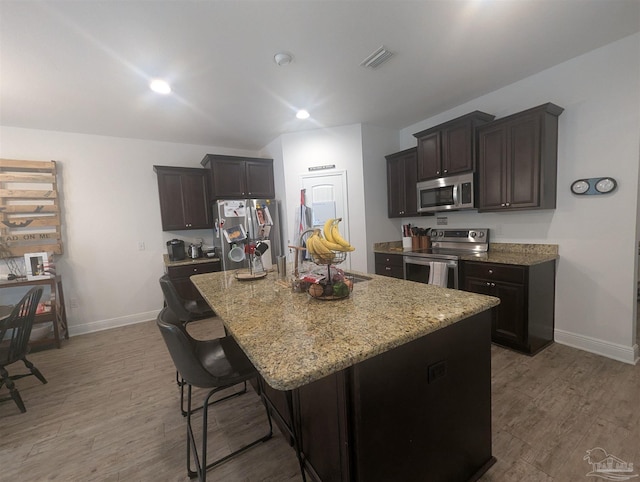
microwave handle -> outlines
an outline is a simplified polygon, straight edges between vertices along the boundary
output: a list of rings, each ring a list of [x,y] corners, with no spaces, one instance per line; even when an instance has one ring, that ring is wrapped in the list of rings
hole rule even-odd
[[[458,183],[457,183],[453,185],[453,205],[457,207],[460,203],[459,202],[458,196],[459,198],[459,192],[458,192],[460,184]]]

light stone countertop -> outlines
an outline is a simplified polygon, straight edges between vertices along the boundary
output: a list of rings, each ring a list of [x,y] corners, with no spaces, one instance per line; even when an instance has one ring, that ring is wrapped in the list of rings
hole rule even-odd
[[[515,265],[526,266],[530,266],[559,259],[558,245],[546,244],[490,243],[488,253],[464,254],[460,255],[461,260]],[[401,241],[374,243],[374,252],[387,254],[410,255],[420,256],[420,253],[415,252],[411,249],[403,249]]]
[[[497,298],[370,274],[371,280],[356,282],[350,297],[341,300],[323,301],[312,298],[306,293],[292,293],[288,284],[277,279],[277,273],[270,273],[263,279],[244,281],[235,280],[235,271],[194,275],[190,279],[220,318],[269,385],[278,390],[290,390],[304,385],[493,307],[500,303]]]

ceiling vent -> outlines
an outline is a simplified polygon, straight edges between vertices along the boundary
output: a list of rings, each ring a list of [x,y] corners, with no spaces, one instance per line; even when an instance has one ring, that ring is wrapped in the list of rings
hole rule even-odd
[[[360,65],[369,68],[374,69],[378,67],[389,59],[393,54],[393,52],[389,51],[383,45],[375,51],[362,61]]]

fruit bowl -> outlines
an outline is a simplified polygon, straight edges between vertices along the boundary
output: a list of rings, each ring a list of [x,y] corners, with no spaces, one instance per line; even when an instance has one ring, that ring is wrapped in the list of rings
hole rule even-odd
[[[353,281],[351,275],[345,275],[342,270],[333,266],[328,266],[328,277],[323,276],[316,282],[310,283],[307,292],[310,297],[323,301],[330,300],[337,300],[349,297],[353,288]]]
[[[346,258],[346,252],[341,252],[335,251],[330,254],[320,254],[314,253],[310,255],[314,263],[320,265],[334,265],[342,263]]]

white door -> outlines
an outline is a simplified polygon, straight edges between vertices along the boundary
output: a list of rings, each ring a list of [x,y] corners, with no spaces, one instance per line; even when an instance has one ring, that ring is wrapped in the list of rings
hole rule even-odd
[[[321,227],[328,218],[342,218],[339,228],[341,233],[345,239],[350,240],[349,231],[348,212],[346,171],[335,171],[330,173],[311,173],[301,175],[301,188],[305,190],[305,204],[312,213],[312,224],[316,227]]]

